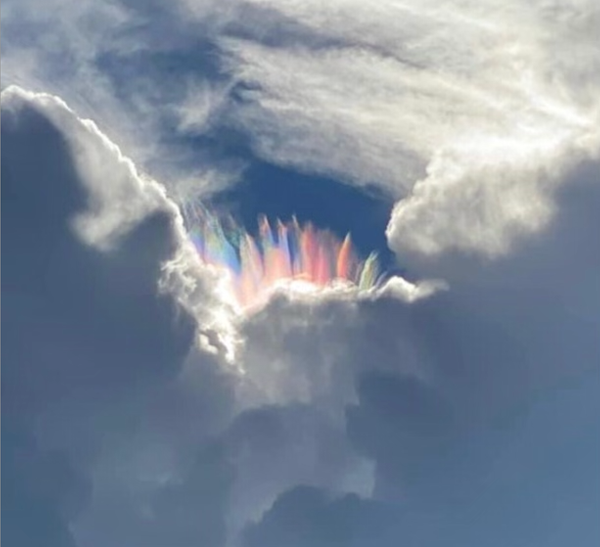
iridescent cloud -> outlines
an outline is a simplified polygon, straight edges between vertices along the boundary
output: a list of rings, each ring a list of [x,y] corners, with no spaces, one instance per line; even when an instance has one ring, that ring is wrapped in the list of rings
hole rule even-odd
[[[372,253],[366,260],[362,260],[354,248],[349,233],[341,242],[332,232],[315,228],[311,223],[301,224],[294,218],[288,222],[277,221],[271,224],[265,216],[259,217],[258,232],[254,237],[230,217],[221,219],[195,201],[183,206],[184,216],[189,233],[203,263],[229,271],[233,286],[233,290],[240,306],[244,308],[257,302],[276,285],[285,280],[301,280],[317,287],[325,287],[339,281],[345,282],[364,290],[377,286],[383,277],[376,254]]]

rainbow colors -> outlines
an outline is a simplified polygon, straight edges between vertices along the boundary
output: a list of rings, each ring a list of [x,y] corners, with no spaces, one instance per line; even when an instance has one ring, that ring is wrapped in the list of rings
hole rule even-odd
[[[310,222],[301,226],[295,218],[287,222],[278,221],[272,226],[264,215],[259,220],[257,236],[253,237],[228,217],[222,221],[198,204],[186,204],[183,209],[185,219],[190,235],[202,261],[207,264],[228,270],[231,276],[237,301],[244,308],[256,302],[282,280],[302,280],[316,286],[324,287],[338,280],[349,282],[361,289],[368,289],[378,285],[382,277],[376,254],[372,254],[362,262],[353,248],[349,234],[341,242],[329,231],[316,229]]]

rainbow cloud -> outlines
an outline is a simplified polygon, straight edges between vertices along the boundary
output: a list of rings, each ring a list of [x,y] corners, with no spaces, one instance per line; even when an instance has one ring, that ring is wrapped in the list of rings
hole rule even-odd
[[[272,226],[265,216],[260,217],[257,236],[252,236],[229,217],[222,221],[198,203],[187,203],[182,209],[189,233],[202,261],[206,264],[229,271],[237,301],[243,309],[258,302],[277,285],[286,280],[301,280],[315,287],[325,287],[340,281],[351,284],[363,290],[378,286],[383,278],[376,254],[372,253],[366,260],[360,260],[352,245],[349,233],[342,242],[330,231],[317,229],[310,223],[301,225],[295,218],[287,222],[278,221]]]

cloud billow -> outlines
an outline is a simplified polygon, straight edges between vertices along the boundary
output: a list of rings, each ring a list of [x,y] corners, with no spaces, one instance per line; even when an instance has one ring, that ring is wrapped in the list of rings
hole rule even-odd
[[[185,0],[168,6],[132,1],[100,7],[55,0],[53,8],[3,6],[3,78],[57,94],[90,120],[82,119],[57,96],[10,87],[2,93],[3,365],[2,391],[3,539],[10,545],[208,547],[454,545],[547,547],[598,543],[600,346],[598,119],[599,57],[594,41],[597,16],[590,2],[541,3],[489,2],[484,13],[474,3],[379,3],[376,7],[349,0],[327,4],[256,0],[226,4]],[[241,313],[232,303],[224,270],[204,265],[193,246],[176,202],[230,187],[232,199],[255,199],[250,211],[260,207],[260,184],[235,194],[246,165],[271,179],[287,208],[295,206],[285,176],[303,177],[299,185],[352,185],[358,194],[372,189],[396,200],[385,236],[409,280],[392,276],[377,290],[356,292],[327,287],[305,293],[280,286],[256,307]],[[337,228],[359,225],[364,201],[333,192]],[[327,229],[328,211],[322,190],[318,221]],[[385,241],[377,216],[378,236],[366,232],[365,241]]]
[[[593,287],[599,259],[593,248],[597,194],[594,164],[583,164],[571,173],[573,190],[561,193],[561,211],[551,229],[524,251],[491,266],[458,256],[412,263],[415,271],[441,274],[449,283],[445,291],[421,290],[396,278],[377,296],[356,299],[333,292],[314,295],[276,294],[257,312],[218,323],[210,308],[228,314],[209,273],[190,255],[177,209],[154,182],[143,179],[93,126],[84,124],[58,100],[11,89],[3,95],[4,359],[3,376],[3,460],[13,479],[3,482],[5,539],[35,546],[43,532],[49,545],[166,545],[173,541],[219,546],[238,539],[249,545],[287,542],[299,544],[392,545],[401,540],[437,544],[470,542],[491,534],[502,542],[541,541],[551,517],[557,545],[575,527],[582,540],[594,537],[593,512],[572,510],[580,504],[595,508],[596,419],[597,293]],[[223,345],[208,332],[235,334],[234,368]],[[522,308],[526,322],[514,320],[515,297]],[[523,518],[532,505],[538,508],[539,519]],[[537,392],[537,403],[517,409]],[[577,466],[577,472],[566,473],[565,461]],[[32,517],[38,528],[21,524]]]
[[[78,470],[85,460],[96,457],[108,430],[129,428],[122,422],[135,417],[136,400],[141,393],[176,376],[193,340],[194,324],[171,296],[158,294],[157,286],[160,264],[172,254],[175,236],[169,214],[156,211],[130,230],[109,253],[93,249],[80,240],[69,221],[86,207],[91,199],[74,164],[73,151],[62,132],[40,104],[15,94],[3,96],[2,161],[3,198],[2,209],[4,270],[2,280],[4,324],[2,401],[3,419],[3,462],[12,479],[3,483],[3,512],[7,526],[2,536],[8,544],[31,545],[72,545],[66,522],[74,516],[62,511],[64,503],[75,503],[78,515],[89,495],[67,500],[72,489],[87,489],[91,476]],[[37,441],[31,439],[32,432],[42,425]],[[111,168],[107,169],[105,184],[110,184]],[[20,523],[28,522],[26,535]]]

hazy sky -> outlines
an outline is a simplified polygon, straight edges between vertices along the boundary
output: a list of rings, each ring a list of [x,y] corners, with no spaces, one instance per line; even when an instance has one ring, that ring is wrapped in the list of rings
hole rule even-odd
[[[600,44],[600,12],[596,0],[417,0],[175,0],[117,0],[101,2],[66,0],[3,0],[2,9],[2,539],[8,547],[592,547],[600,544]],[[376,252],[383,277],[365,259]]]

